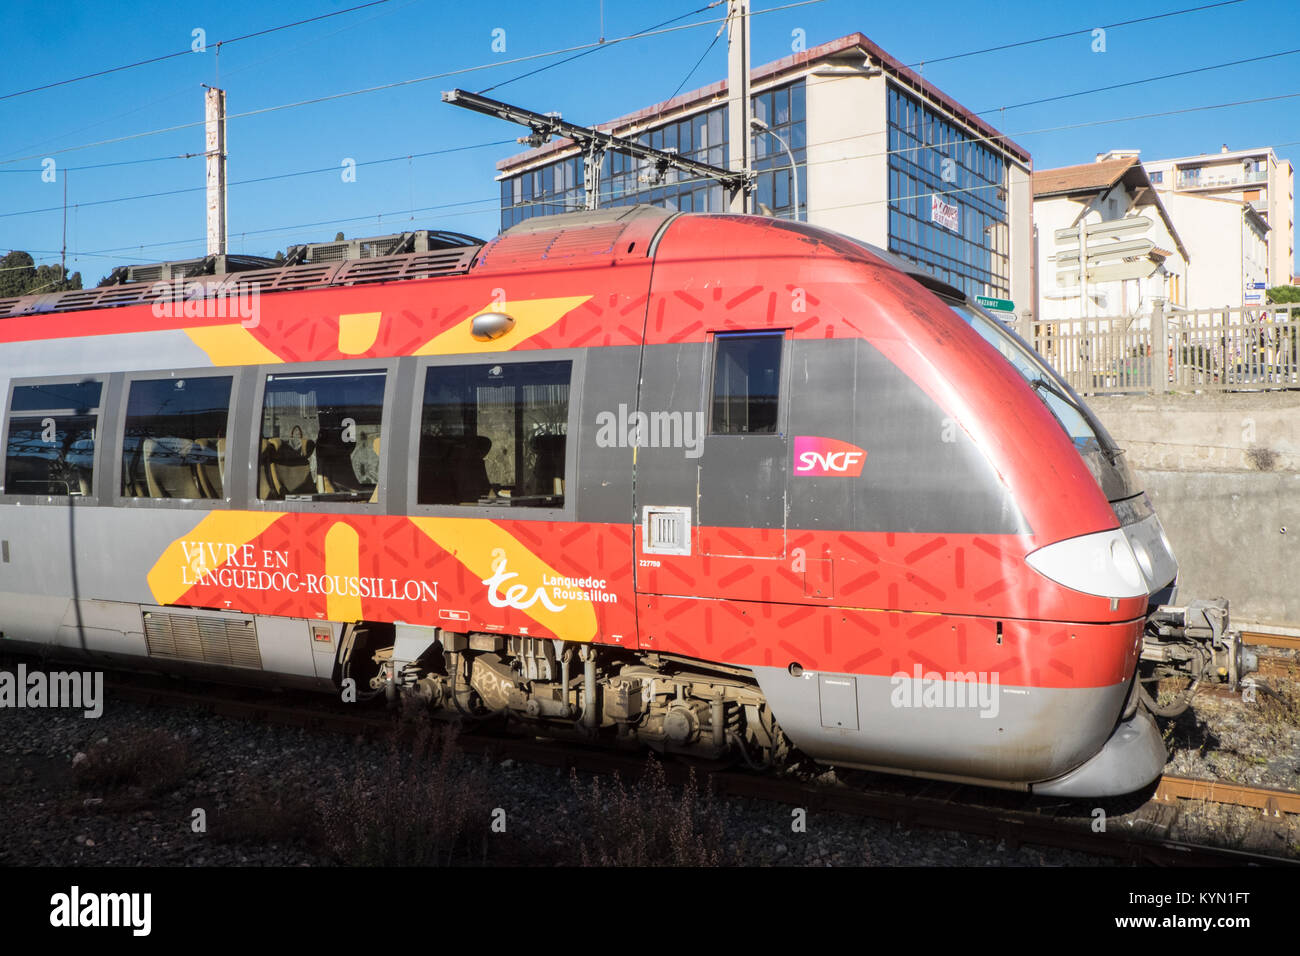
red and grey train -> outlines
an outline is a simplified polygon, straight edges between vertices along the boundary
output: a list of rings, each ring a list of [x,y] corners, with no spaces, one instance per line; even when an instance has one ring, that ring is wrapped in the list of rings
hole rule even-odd
[[[1020,339],[953,290],[891,255],[830,231],[772,219],[625,207],[528,220],[486,243],[446,234],[426,251],[111,284],[100,289],[0,301],[0,370],[5,458],[0,500],[0,644],[114,663],[332,689],[346,697],[415,692],[454,715],[510,714],[551,731],[767,763],[800,755],[818,762],[1077,796],[1129,793],[1158,777],[1167,756],[1138,677],[1236,673],[1241,662],[1220,604],[1186,615],[1171,607],[1178,568],[1159,521],[1110,437],[1075,393]]]

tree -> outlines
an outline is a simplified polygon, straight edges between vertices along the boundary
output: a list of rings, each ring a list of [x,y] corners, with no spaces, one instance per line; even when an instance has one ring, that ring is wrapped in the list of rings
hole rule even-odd
[[[19,250],[13,250],[0,259],[0,297],[17,296],[82,289],[82,281],[79,271],[68,276],[61,265],[44,265],[37,267],[30,253]]]
[[[1300,303],[1300,286],[1290,285],[1280,285],[1266,289],[1265,294],[1268,302],[1274,304]]]

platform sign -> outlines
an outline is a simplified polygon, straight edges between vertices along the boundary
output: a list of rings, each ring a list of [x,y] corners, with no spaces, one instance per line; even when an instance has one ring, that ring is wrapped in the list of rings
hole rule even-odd
[[[1013,301],[983,296],[975,296],[976,304],[986,309],[1005,312],[1012,312],[1016,309]]]

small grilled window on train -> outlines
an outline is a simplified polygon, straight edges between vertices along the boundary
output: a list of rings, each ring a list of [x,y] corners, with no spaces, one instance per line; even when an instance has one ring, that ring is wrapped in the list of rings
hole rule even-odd
[[[777,432],[781,358],[784,341],[784,332],[718,333],[715,338],[711,434],[773,434]]]
[[[261,500],[374,502],[380,477],[379,443],[386,376],[383,370],[355,372],[268,375],[263,403],[258,475],[258,495]]]
[[[552,361],[463,366],[431,366],[426,373],[419,446],[418,503],[428,505],[563,508],[566,494],[566,454],[572,362]]]
[[[135,498],[216,499],[225,498],[226,441],[233,376],[137,380],[130,383],[122,449],[122,496]]]
[[[102,380],[92,379],[72,382],[14,386],[11,399],[5,461],[5,493],[77,497],[93,495],[93,465],[102,386]]]

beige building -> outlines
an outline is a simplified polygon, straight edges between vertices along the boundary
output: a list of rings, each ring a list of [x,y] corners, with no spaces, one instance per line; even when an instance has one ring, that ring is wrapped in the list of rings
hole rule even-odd
[[[1294,273],[1294,171],[1291,163],[1276,156],[1271,148],[1231,150],[1225,144],[1219,152],[1165,160],[1148,161],[1144,164],[1156,188],[1162,192],[1230,200],[1249,204],[1268,226],[1268,242],[1266,286],[1287,284]],[[1242,297],[1247,305],[1263,303],[1262,289],[1242,289]]]
[[[1129,316],[1137,327],[1149,321],[1154,301],[1160,299],[1166,310],[1186,307],[1190,253],[1162,200],[1135,155],[1034,172],[1032,179],[1039,310],[1042,321],[1103,316]]]
[[[1032,318],[1032,206],[1029,153],[860,34],[852,34],[751,70],[752,114],[768,128],[754,132],[751,147],[757,179],[753,208],[758,212],[823,226],[873,244],[915,262],[969,294],[1014,301],[1017,316],[1026,323]],[[598,125],[603,130],[720,167],[728,166],[727,82],[718,82]],[[584,160],[573,142],[561,138],[498,163],[503,229],[535,215],[584,207]],[[687,211],[723,211],[722,187],[708,180],[688,179],[671,169],[660,179],[652,166],[610,149],[600,162],[599,205],[647,202]]]
[[[1263,304],[1263,289],[1279,283],[1269,281],[1269,225],[1250,203],[1189,192],[1166,192],[1160,197],[1189,249],[1190,263],[1184,304],[1188,309],[1236,308]]]

